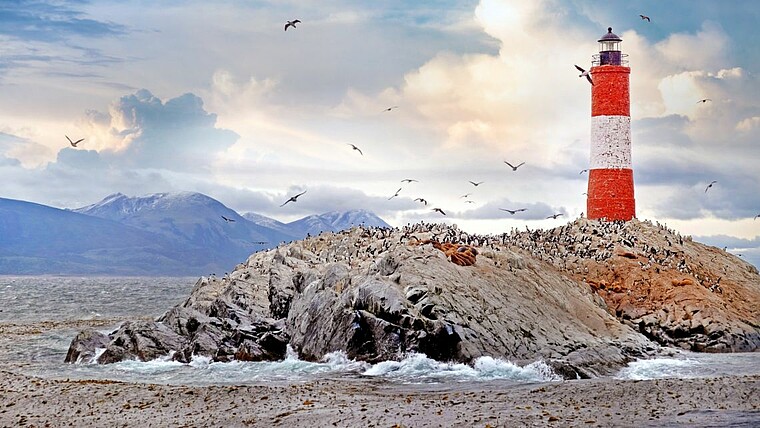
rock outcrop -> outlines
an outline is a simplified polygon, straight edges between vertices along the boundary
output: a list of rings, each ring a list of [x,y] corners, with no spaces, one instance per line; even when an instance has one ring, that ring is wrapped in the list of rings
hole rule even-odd
[[[483,355],[525,362],[543,358],[567,378],[586,377],[610,373],[634,358],[651,354],[660,342],[698,350],[756,350],[760,282],[756,271],[721,254],[649,224],[634,221],[623,224],[593,222],[581,219],[559,229],[488,236],[469,235],[452,226],[419,224],[400,229],[357,228],[336,234],[324,234],[254,254],[225,278],[201,278],[186,301],[173,308],[155,322],[126,323],[108,337],[108,344],[97,362],[106,363],[131,358],[146,360],[170,353],[176,360],[187,362],[195,355],[209,356],[217,361],[283,359],[288,344],[305,360],[318,360],[331,351],[342,350],[351,358],[372,362],[400,358],[407,352],[422,352],[435,359],[469,362]],[[684,252],[648,267],[643,264],[661,253],[663,235]],[[703,260],[715,256],[714,265],[727,268],[720,280]],[[93,352],[79,336],[71,344],[74,353]],[[461,266],[451,257],[456,253],[467,255]],[[682,260],[693,268],[691,274],[682,273]],[[689,277],[693,283],[675,281]]]
[[[590,286],[606,303],[609,311],[621,321],[661,344],[701,352],[746,352],[760,350],[760,277],[756,268],[738,257],[717,248],[695,242],[662,225],[638,221],[607,223],[581,219],[556,229],[518,232],[508,235],[504,241],[510,248],[523,250],[532,256],[550,262],[560,271]]]

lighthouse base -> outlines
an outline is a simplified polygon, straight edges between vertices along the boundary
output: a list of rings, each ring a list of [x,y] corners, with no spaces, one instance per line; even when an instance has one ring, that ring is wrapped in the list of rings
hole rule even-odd
[[[592,219],[600,219],[608,221],[628,221],[635,217],[635,201],[634,196],[633,169],[593,169],[589,171],[587,210],[587,218]]]

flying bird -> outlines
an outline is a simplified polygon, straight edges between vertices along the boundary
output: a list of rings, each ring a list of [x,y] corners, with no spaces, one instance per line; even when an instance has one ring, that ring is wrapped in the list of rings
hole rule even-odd
[[[760,217],[760,214],[757,215],[752,219],[755,220],[759,217]]]
[[[704,103],[705,103],[709,101],[713,101],[710,99],[702,99],[696,102],[698,103],[695,104]]]
[[[467,198],[472,195],[472,193],[469,193],[465,194],[459,197],[462,198]]]
[[[399,196],[399,194],[402,189],[403,188],[399,188],[395,193],[394,195],[387,199],[390,200],[398,196]]]
[[[428,203],[425,199],[421,198],[417,198],[413,201],[418,201],[424,204],[425,205],[429,204]]]
[[[475,201],[471,200],[466,200],[465,203],[475,203]]]
[[[438,212],[445,216],[447,214],[440,208],[433,208],[432,211]]]
[[[306,191],[304,191],[294,196],[292,196],[279,207],[281,207],[285,205],[290,202],[297,202],[297,198],[306,193]]]
[[[407,179],[409,178],[401,180],[402,183],[406,182],[404,183],[418,182],[418,180],[412,179]]]
[[[556,213],[558,214],[554,214],[547,217],[547,219],[556,219],[560,216],[562,216],[565,214],[561,213]]]
[[[393,110],[394,109],[398,108],[398,106],[392,106],[390,107],[389,107],[383,110],[383,112],[388,112]]]
[[[589,171],[587,170],[589,169],[584,169],[580,171],[579,174],[579,175],[584,173]]]
[[[361,154],[359,155],[363,155],[363,153],[358,147],[353,144],[349,143],[346,143],[352,147],[352,149],[357,151]]]
[[[501,210],[509,213],[512,215],[517,214],[515,213],[520,212],[527,211],[527,208],[524,208],[512,210],[509,209],[499,208]]]
[[[708,184],[708,185],[705,189],[705,193],[716,183],[718,182],[714,180],[712,182]]]
[[[221,217],[223,218],[225,222],[229,223],[230,222],[235,222],[235,220],[230,218],[228,218],[222,215]]]
[[[639,15],[642,20],[646,20],[647,22],[651,22],[651,21],[650,17],[641,14]]]
[[[84,140],[84,138],[82,138],[76,141],[75,142],[71,140],[68,136],[65,136],[69,142],[70,142],[71,146],[76,148],[78,144]]]
[[[301,21],[297,19],[296,20],[290,21],[286,21],[287,23],[285,24],[284,31],[288,31],[286,30],[290,27],[297,28],[296,25],[297,23],[301,23]]]
[[[472,185],[476,187],[480,185],[481,184],[485,183],[481,181],[482,182],[476,182],[470,181],[468,182],[472,184]]]
[[[577,77],[581,77],[585,76],[589,82],[590,84],[594,85],[592,78],[590,74],[590,71],[587,71],[577,65],[574,67],[582,73]]]
[[[514,166],[508,162],[506,161],[503,162],[513,169],[513,171],[517,171],[517,169],[521,166],[525,164],[525,162],[523,162],[516,166]]]

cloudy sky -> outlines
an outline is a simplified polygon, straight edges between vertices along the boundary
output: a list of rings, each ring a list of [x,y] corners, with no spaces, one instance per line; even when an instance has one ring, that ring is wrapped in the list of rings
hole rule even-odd
[[[655,220],[753,258],[760,257],[760,168],[760,87],[759,10],[754,0],[723,2],[692,0],[671,1],[491,0],[472,1],[240,0],[217,1],[7,0],[0,3],[0,183],[0,196],[68,208],[91,204],[116,191],[135,196],[159,192],[195,191],[207,194],[241,213],[251,211],[286,221],[325,211],[361,208],[372,210],[394,226],[421,220],[451,222],[473,232],[503,232],[515,227],[553,227],[585,212],[586,175],[578,173],[588,165],[590,128],[590,85],[578,77],[573,64],[588,68],[600,37],[610,25],[621,38],[631,66],[633,162],[638,218]],[[308,190],[295,204],[279,207],[291,194]],[[513,217],[498,208],[529,208]],[[283,30],[286,20],[301,19],[296,29]],[[85,140],[74,150],[64,136]],[[503,161],[526,164],[515,173]],[[431,211],[431,206],[446,210],[446,218]],[[567,215],[556,220],[544,219],[555,212]],[[413,200],[421,197],[431,202],[427,207]],[[718,181],[706,194],[707,183]],[[406,177],[419,182],[401,184]]]

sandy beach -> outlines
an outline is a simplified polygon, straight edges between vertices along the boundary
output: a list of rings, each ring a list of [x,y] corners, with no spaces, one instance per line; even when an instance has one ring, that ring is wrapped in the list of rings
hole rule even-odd
[[[142,384],[107,381],[53,380],[35,378],[4,371],[0,373],[0,425],[5,426],[185,426],[189,427],[236,426],[439,427],[461,426],[484,427],[538,426],[757,426],[760,422],[760,376],[699,379],[677,379],[638,381],[622,381],[602,379],[533,385],[509,386],[495,382],[436,385],[402,385],[374,380],[326,380],[290,385],[220,386],[198,387]]]

